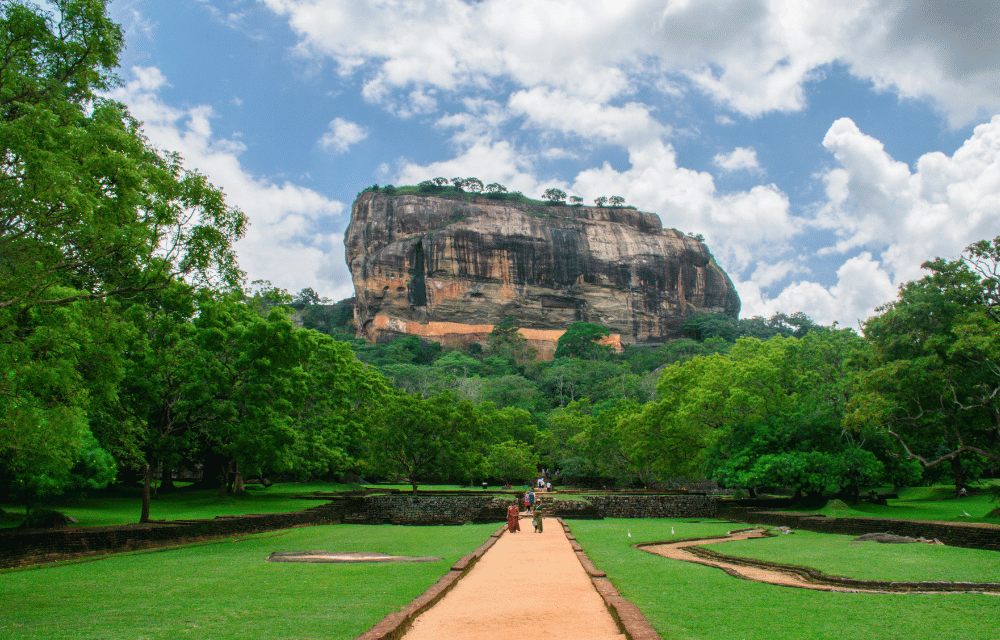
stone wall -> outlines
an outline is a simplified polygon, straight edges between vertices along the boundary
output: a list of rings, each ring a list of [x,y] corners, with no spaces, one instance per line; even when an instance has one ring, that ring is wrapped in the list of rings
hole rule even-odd
[[[703,518],[716,517],[718,510],[718,499],[705,495],[606,495],[587,498],[595,507],[602,517],[631,518],[678,518],[699,517]]]
[[[108,553],[144,549],[221,537],[264,532],[307,525],[340,523],[346,503],[335,507],[325,505],[291,513],[246,515],[202,520],[170,521],[107,527],[82,527],[50,530],[18,529],[0,531],[0,567],[10,567]]]
[[[345,513],[343,521],[347,523],[372,524],[385,523],[407,525],[423,525],[501,522],[505,520],[507,507],[516,499],[517,495],[488,494],[450,495],[419,495],[397,494],[393,495],[377,495],[365,497],[358,510]]]
[[[881,518],[853,517],[838,518],[806,513],[793,513],[730,508],[723,511],[723,516],[741,522],[774,526],[785,526],[809,531],[857,536],[869,533],[885,532],[901,536],[935,538],[951,546],[992,550],[1000,550],[1000,526],[986,523],[951,523]]]

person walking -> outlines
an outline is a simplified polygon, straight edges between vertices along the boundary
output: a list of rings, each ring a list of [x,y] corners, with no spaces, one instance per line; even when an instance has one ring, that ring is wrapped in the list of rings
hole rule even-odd
[[[537,533],[543,533],[543,515],[541,509],[534,511],[533,525],[534,523],[534,531]]]
[[[536,497],[534,491],[530,491],[527,496],[528,509],[529,513],[533,513],[535,504]]]
[[[515,533],[520,531],[519,522],[519,511],[516,502],[509,506],[507,512],[507,521],[508,531],[511,533]]]

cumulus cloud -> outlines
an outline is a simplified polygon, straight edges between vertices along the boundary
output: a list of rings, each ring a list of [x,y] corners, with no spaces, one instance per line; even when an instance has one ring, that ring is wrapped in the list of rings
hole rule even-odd
[[[251,279],[269,279],[276,285],[295,291],[305,287],[313,287],[323,294],[336,299],[352,295],[349,275],[343,262],[342,233],[325,233],[319,229],[332,220],[344,227],[344,205],[312,190],[287,181],[280,183],[270,179],[251,175],[241,166],[239,155],[246,147],[237,140],[220,138],[213,134],[211,123],[214,114],[210,106],[198,105],[181,109],[165,103],[158,91],[169,84],[159,68],[132,68],[130,81],[112,93],[111,97],[127,105],[133,115],[144,123],[143,132],[156,148],[179,153],[184,158],[184,167],[197,170],[225,192],[227,203],[243,209],[251,222],[245,237],[236,244],[241,266]],[[339,249],[340,264],[335,264]]]
[[[709,173],[678,166],[674,147],[659,140],[629,149],[630,168],[620,172],[606,163],[602,167],[584,170],[577,175],[572,187],[588,201],[599,195],[621,195],[628,203],[645,210],[658,212],[665,226],[704,235],[720,262],[726,269],[739,273],[748,268],[761,256],[780,255],[789,249],[788,241],[801,232],[804,223],[790,213],[788,197],[774,185],[758,185],[749,190],[724,195],[717,193],[713,177]]]
[[[816,225],[834,230],[840,239],[824,253],[846,252],[858,247],[880,250],[885,267],[897,282],[921,277],[920,263],[936,256],[955,258],[971,242],[1000,235],[1000,115],[988,122],[976,127],[971,138],[950,157],[940,152],[926,153],[917,162],[914,171],[888,154],[878,140],[861,132],[852,120],[843,118],[833,123],[822,142],[841,165],[824,173],[828,199],[817,215]]]
[[[850,0],[822,5],[784,0],[720,0],[713,2],[671,2],[635,0],[610,3],[599,0],[484,0],[474,3],[452,0],[400,3],[369,0],[348,3],[331,0],[262,0],[271,10],[285,17],[299,37],[299,55],[332,60],[342,74],[366,73],[364,96],[374,102],[390,101],[393,93],[418,99],[424,86],[452,92],[457,89],[489,89],[509,80],[519,88],[549,87],[601,105],[632,91],[639,76],[668,94],[678,91],[677,78],[683,78],[735,112],[749,115],[801,109],[805,103],[803,84],[832,63],[842,63],[857,76],[908,97],[931,97],[957,125],[1000,106],[1000,41],[994,36],[1000,28],[1000,5],[989,0],[948,3],[925,0],[904,3],[893,0]]]
[[[727,154],[719,154],[715,155],[713,161],[715,165],[727,171],[746,170],[759,170],[760,166],[757,159],[756,151],[751,148],[736,147],[733,151]]]
[[[845,327],[859,328],[859,323],[871,315],[877,307],[893,299],[898,289],[871,254],[865,252],[848,260],[837,270],[837,283],[827,288],[813,281],[799,281],[791,283],[772,298],[763,291],[762,282],[756,280],[757,273],[750,281],[736,283],[743,305],[741,313],[742,317],[759,316],[769,317],[778,312],[804,311],[815,321],[827,325],[836,322]]]
[[[339,117],[329,123],[328,129],[318,141],[318,145],[325,150],[338,154],[347,152],[350,147],[368,137],[368,132],[364,127]]]
[[[951,157],[939,152],[924,154],[915,165],[915,170],[893,159],[878,140],[861,132],[852,120],[844,118],[833,123],[822,142],[841,165],[824,173],[827,197],[808,226],[829,230],[840,240],[819,252],[830,257],[863,249],[858,255],[846,259],[837,272],[837,283],[827,288],[813,281],[796,281],[771,297],[765,289],[778,279],[781,269],[756,270],[747,281],[738,282],[745,315],[769,315],[775,312],[803,310],[822,323],[837,321],[849,327],[873,314],[875,308],[895,298],[899,285],[927,274],[919,265],[937,256],[955,260],[971,242],[1000,236],[1000,115],[975,128],[973,135]]]

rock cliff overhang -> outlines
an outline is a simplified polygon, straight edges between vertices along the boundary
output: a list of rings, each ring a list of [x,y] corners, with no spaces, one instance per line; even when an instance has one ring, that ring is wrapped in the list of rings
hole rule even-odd
[[[737,318],[741,302],[729,277],[716,263],[705,244],[674,229],[663,229],[657,215],[628,208],[548,206],[470,196],[391,195],[366,191],[355,201],[345,237],[346,258],[356,290],[355,320],[360,334],[372,341],[384,341],[399,335],[416,335],[454,346],[484,341],[495,323],[514,315],[527,338],[543,357],[550,355],[559,336],[572,322],[585,321],[608,327],[621,343],[661,342],[677,336],[683,319],[698,312],[724,313]]]

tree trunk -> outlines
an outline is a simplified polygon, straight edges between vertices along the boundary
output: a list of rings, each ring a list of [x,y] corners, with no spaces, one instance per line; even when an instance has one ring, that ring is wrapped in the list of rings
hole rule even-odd
[[[227,487],[229,479],[229,473],[225,464],[220,465],[219,485],[218,498],[225,498],[227,493]]]
[[[239,463],[236,461],[235,468],[235,476],[233,493],[236,495],[243,495],[247,493],[244,487],[243,478],[239,467]]]
[[[159,491],[172,492],[177,490],[172,477],[173,468],[165,464],[162,467]]]
[[[960,458],[960,454],[953,456],[950,461],[955,487],[955,491],[957,492],[966,485],[964,470]]]
[[[144,477],[143,486],[142,507],[140,519],[139,523],[148,523],[150,520],[150,489],[152,482],[152,465],[146,464],[143,468]]]

